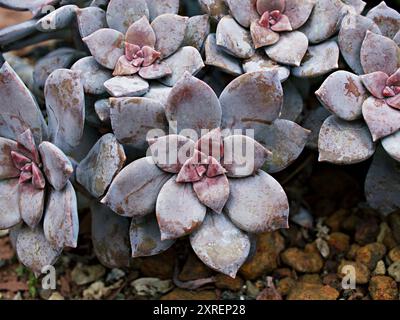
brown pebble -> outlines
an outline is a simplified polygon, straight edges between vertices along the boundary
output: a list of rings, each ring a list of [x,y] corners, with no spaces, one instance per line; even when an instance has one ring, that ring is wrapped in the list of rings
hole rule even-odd
[[[361,220],[359,224],[357,224],[355,233],[354,238],[357,243],[361,245],[365,245],[369,243],[375,242],[377,237],[379,233],[379,222],[377,218],[372,216]]]
[[[336,300],[339,296],[339,292],[335,289],[327,285],[318,284],[304,283],[300,282],[292,289],[287,297],[288,300]]]
[[[389,224],[395,238],[398,244],[400,244],[400,210],[396,212],[391,214],[389,217]]]
[[[346,258],[349,260],[355,260],[357,251],[361,246],[357,244],[351,244],[351,245],[348,252],[347,251]]]
[[[336,253],[336,254],[340,253],[344,253],[348,251],[350,247],[350,237],[347,235],[343,233],[339,232],[334,232],[329,235],[328,239],[328,243],[332,253]]]
[[[297,248],[290,248],[284,251],[281,255],[282,261],[294,269],[299,272],[308,273],[317,273],[322,269],[323,265],[323,260],[321,256],[317,250],[314,243],[313,245],[307,245],[304,250]]]
[[[296,282],[293,278],[289,277],[285,277],[278,282],[277,287],[278,292],[283,296],[286,296],[294,286],[295,286]]]
[[[243,279],[239,276],[236,276],[236,278],[232,278],[229,276],[222,274],[217,274],[215,277],[215,286],[220,289],[227,289],[233,291],[238,291],[243,287],[244,283]]]
[[[202,262],[200,260],[194,253],[190,253],[178,277],[179,281],[189,281],[203,278],[207,278],[211,276],[213,271],[209,268]]]
[[[398,246],[396,247],[391,250],[390,251],[388,255],[391,260],[391,261],[395,262],[396,261],[400,261],[400,246]]]
[[[183,289],[177,288],[167,294],[162,297],[161,296],[161,300],[216,300],[217,296],[215,291],[208,290],[196,291],[185,290]]]
[[[158,255],[142,258],[140,258],[140,270],[142,274],[146,277],[154,277],[159,278],[163,280],[170,279],[172,278],[174,269],[176,253],[173,247],[168,250]]]
[[[383,244],[379,243],[372,243],[364,246],[358,249],[356,253],[356,261],[365,265],[371,270],[374,270],[376,266],[377,262],[383,258],[386,252],[386,248]]]
[[[355,275],[355,279],[357,284],[367,284],[370,278],[370,272],[368,268],[368,267],[361,263],[352,261],[342,260],[338,268],[338,277],[343,278],[346,274],[343,269],[346,266],[350,266],[354,267]]]
[[[299,282],[307,283],[322,284],[320,276],[317,274],[304,274],[299,278]]]
[[[336,211],[325,220],[325,224],[329,227],[331,232],[335,232],[339,231],[344,220],[349,214],[349,211],[346,209],[340,209]]]
[[[398,291],[396,282],[390,277],[386,276],[373,276],[369,284],[369,292],[373,300],[398,300]]]

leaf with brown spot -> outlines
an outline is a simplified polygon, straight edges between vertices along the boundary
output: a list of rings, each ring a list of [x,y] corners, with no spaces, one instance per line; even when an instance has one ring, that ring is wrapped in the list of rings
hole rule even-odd
[[[0,181],[0,230],[8,229],[18,224],[21,220],[21,216],[19,208],[19,186],[18,179],[11,179],[9,180],[4,180]]]
[[[384,1],[382,2],[370,10],[368,12],[366,16],[374,21],[378,26],[383,35],[389,38],[393,38],[400,29],[400,13],[394,9],[388,7]]]
[[[287,80],[290,74],[290,69],[272,60],[263,52],[258,52],[250,58],[243,61],[243,69],[245,73],[249,73],[259,71],[267,71],[276,72],[281,82],[283,82]]]

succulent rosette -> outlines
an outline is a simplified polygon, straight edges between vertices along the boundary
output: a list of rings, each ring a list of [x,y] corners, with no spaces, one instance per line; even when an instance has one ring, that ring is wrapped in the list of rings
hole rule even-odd
[[[395,163],[400,160],[400,58],[400,50],[398,45],[393,39],[397,39],[400,26],[400,14],[382,3],[369,11],[366,16],[351,14],[347,15],[343,20],[339,34],[339,43],[343,57],[355,73],[344,71],[337,71],[328,77],[316,93],[321,102],[333,115],[327,118],[322,125],[319,136],[319,145],[320,161],[327,161],[338,164],[351,164],[361,162],[368,159],[375,153],[376,142],[381,141],[383,149],[378,152],[367,176],[365,187],[367,199],[371,206],[386,214],[399,208],[400,204],[397,194],[400,189],[399,180],[399,173]],[[385,159],[384,150],[391,158]],[[383,176],[387,178],[386,182],[381,181]]]
[[[62,69],[52,73],[46,83],[45,89],[48,124],[46,123],[33,95],[6,61],[0,69],[0,95],[2,99],[0,119],[0,204],[0,229],[10,229],[19,260],[36,273],[41,273],[42,267],[53,264],[61,254],[63,247],[76,247],[79,227],[76,196],[73,186],[69,180],[74,171],[72,163],[67,156],[80,142],[83,131],[84,119],[84,93],[79,74],[70,70]]]
[[[276,72],[255,72],[243,75],[232,81],[218,97],[206,83],[187,73],[173,87],[164,105],[158,100],[143,97],[125,98],[111,98],[110,119],[115,138],[121,144],[145,151],[149,146],[149,156],[140,158],[130,163],[121,170],[122,161],[109,167],[109,152],[97,147],[93,149],[77,168],[77,178],[88,191],[93,189],[106,171],[110,177],[116,175],[110,186],[104,185],[100,192],[93,195],[110,209],[97,203],[93,209],[93,233],[100,244],[97,252],[100,260],[112,265],[127,263],[128,259],[126,244],[128,233],[117,246],[111,237],[115,230],[123,231],[130,224],[129,237],[132,257],[155,255],[169,248],[177,238],[190,234],[191,245],[202,261],[210,267],[234,277],[238,269],[244,262],[249,254],[250,242],[248,234],[286,228],[289,211],[288,200],[280,184],[266,172],[277,172],[287,167],[300,155],[310,133],[292,121],[279,119],[283,103],[283,90]],[[242,133],[247,129],[254,129],[254,138]],[[247,149],[239,162],[236,155]],[[106,228],[103,224],[105,220],[110,221]]]

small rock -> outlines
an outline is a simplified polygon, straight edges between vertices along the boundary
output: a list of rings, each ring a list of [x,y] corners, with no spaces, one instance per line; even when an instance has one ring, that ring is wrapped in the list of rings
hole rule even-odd
[[[327,285],[300,282],[292,289],[287,297],[287,300],[336,300],[339,296],[339,292],[335,289]]]
[[[325,220],[325,224],[330,228],[331,232],[336,232],[340,230],[344,219],[345,219],[345,217],[349,215],[349,211],[345,209],[341,209],[336,211]]]
[[[322,269],[323,265],[323,260],[317,249],[315,245],[308,244],[304,250],[297,248],[290,248],[284,251],[281,255],[282,261],[286,264],[295,269],[296,271],[306,273],[317,273]]]
[[[58,292],[53,292],[48,299],[49,300],[65,300],[65,298]]]
[[[140,270],[142,274],[146,277],[156,277],[162,279],[162,280],[171,279],[173,275],[176,256],[176,253],[173,247],[158,255],[142,258],[140,262]]]
[[[83,263],[78,263],[72,271],[71,273],[71,277],[72,281],[76,283],[78,285],[84,285],[95,281],[99,279],[104,275],[106,271],[104,267],[100,265],[90,265],[92,266],[85,265],[81,264]]]
[[[249,298],[256,299],[256,298],[259,294],[260,293],[260,289],[250,281],[248,279],[246,282],[246,294]]]
[[[386,271],[386,267],[384,262],[385,261],[381,260],[377,262],[375,269],[373,272],[373,275],[385,275]]]
[[[361,246],[357,244],[351,244],[351,245],[346,255],[346,258],[349,260],[355,260],[356,256],[356,254],[358,250]]]
[[[371,278],[369,286],[369,292],[373,300],[398,300],[398,291],[396,282],[391,278],[387,276],[375,276]]]
[[[23,300],[21,292],[17,292],[14,296],[13,299],[14,300]]]
[[[288,268],[278,268],[273,271],[273,277],[276,279],[280,279],[286,277],[294,278],[294,273],[292,269]]]
[[[308,283],[321,284],[321,279],[319,275],[317,274],[304,274],[299,278],[299,282]]]
[[[257,296],[256,300],[282,300],[282,296],[281,295],[276,288],[273,282],[273,278],[271,277],[267,277],[267,281],[266,288]]]
[[[349,232],[351,232],[355,231],[356,228],[359,223],[360,223],[361,219],[355,214],[351,214],[345,218],[342,223],[342,225],[343,229]]]
[[[329,247],[331,248],[332,253],[338,254],[340,253],[344,253],[348,251],[350,247],[350,237],[347,235],[343,233],[339,232],[334,232],[329,235],[328,240]]]
[[[9,234],[9,230],[7,229],[3,230],[0,230],[0,238],[7,236]]]
[[[340,264],[338,268],[338,276],[341,278],[348,274],[342,269],[346,266],[350,266],[354,268],[355,274],[355,279],[357,284],[367,284],[370,278],[370,272],[368,268],[368,267],[363,264],[358,262],[350,261],[343,260]]]
[[[178,277],[179,281],[189,281],[203,278],[207,278],[211,276],[213,271],[209,268],[203,263],[200,260],[194,253],[190,253]]]
[[[391,260],[391,261],[395,262],[396,261],[400,261],[400,246],[398,246],[396,247],[391,250],[390,251],[388,255]]]
[[[227,289],[233,291],[239,291],[243,286],[244,282],[242,278],[238,276],[235,277],[237,278],[232,278],[226,275],[222,274],[217,274],[215,277],[215,286],[220,289]]]
[[[360,244],[361,245],[365,245],[372,242],[376,241],[376,239],[379,233],[379,222],[377,218],[372,216],[367,218],[363,219],[357,224],[355,233],[354,237],[356,242]]]
[[[101,280],[96,282],[92,283],[88,288],[83,291],[83,298],[89,300],[99,300],[109,293],[109,291]]]
[[[296,284],[295,280],[294,279],[289,277],[285,277],[278,282],[277,287],[278,292],[283,296],[286,296],[290,291]]]
[[[216,300],[217,298],[215,291],[208,290],[198,291],[193,291],[177,288],[167,294],[162,297],[161,296],[161,300]]]
[[[377,242],[381,243],[387,247],[389,249],[395,248],[397,244],[392,231],[389,226],[386,222],[382,222],[380,225],[380,229],[379,233],[377,237]]]
[[[305,228],[310,229],[313,227],[314,222],[313,217],[309,211],[302,207],[301,207],[297,213],[292,216],[291,217],[291,221],[292,221],[300,226]]]
[[[141,279],[134,280],[131,284],[131,285],[135,291],[136,294],[140,296],[147,296],[154,297],[160,294],[164,294],[171,290],[173,287],[172,281],[170,280],[161,280],[157,278],[139,278]]]
[[[400,282],[400,261],[397,261],[393,263],[388,267],[388,273],[396,282]]]
[[[315,243],[317,247],[319,252],[323,258],[327,258],[328,257],[330,253],[330,249],[328,244],[325,240],[321,238],[317,238],[315,242]]]
[[[107,283],[113,283],[119,280],[125,276],[125,272],[122,270],[117,268],[113,268],[107,275],[106,280]]]
[[[371,270],[372,270],[376,267],[377,262],[383,258],[386,252],[386,248],[383,244],[379,243],[375,242],[377,243],[371,243],[364,246],[358,249],[356,253],[356,261],[365,265]]]
[[[389,224],[397,243],[400,243],[400,211],[397,211],[389,216]]]
[[[334,288],[339,291],[342,290],[342,283],[337,274],[333,273],[329,273],[323,277],[322,282],[324,285],[328,285]]]

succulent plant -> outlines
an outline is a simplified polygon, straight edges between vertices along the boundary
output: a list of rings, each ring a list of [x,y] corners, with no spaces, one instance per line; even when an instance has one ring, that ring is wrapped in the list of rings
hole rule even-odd
[[[0,199],[1,203],[0,218],[0,229],[11,229],[17,253],[21,262],[36,273],[40,273],[42,268],[55,262],[64,247],[76,247],[79,224],[75,191],[69,179],[73,173],[73,166],[66,154],[70,152],[80,143],[84,122],[84,92],[78,73],[64,69],[53,72],[47,80],[45,90],[48,121],[47,125],[33,95],[6,61],[0,69],[0,95],[3,99],[0,118],[0,155],[1,159],[0,172]]]

